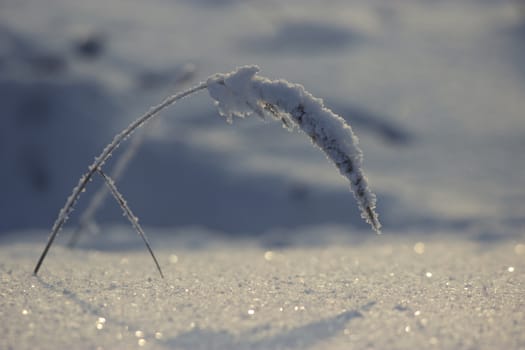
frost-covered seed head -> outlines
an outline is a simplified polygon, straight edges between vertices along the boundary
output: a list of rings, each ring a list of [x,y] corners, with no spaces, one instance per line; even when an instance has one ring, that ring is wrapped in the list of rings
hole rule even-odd
[[[243,118],[255,113],[260,116],[269,115],[279,120],[289,129],[297,126],[310,137],[313,143],[321,149],[349,181],[363,218],[379,233],[381,225],[374,210],[376,206],[376,198],[369,188],[362,170],[362,153],[358,145],[358,140],[351,128],[343,119],[325,107],[321,99],[316,98],[306,91],[302,85],[289,83],[283,80],[272,81],[257,75],[259,68],[255,66],[244,66],[231,73],[214,75],[207,80],[209,95],[214,99],[220,115],[224,116],[228,122],[232,122],[234,116]]]

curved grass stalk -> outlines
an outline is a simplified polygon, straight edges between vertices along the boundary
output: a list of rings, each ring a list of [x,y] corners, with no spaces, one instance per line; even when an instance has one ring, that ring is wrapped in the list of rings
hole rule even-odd
[[[79,220],[79,224],[77,228],[73,233],[68,241],[67,246],[71,248],[76,245],[81,234],[92,224],[94,224],[94,217],[96,213],[100,208],[105,200],[110,190],[107,186],[102,185],[96,192],[91,199],[87,207],[81,215]],[[129,163],[133,158],[144,141],[146,137],[146,130],[141,130],[131,141],[125,152],[117,161],[111,174],[112,181],[117,181],[123,174]]]
[[[92,197],[87,206],[80,217],[78,226],[73,232],[67,244],[68,248],[73,248],[77,243],[81,235],[85,232],[88,227],[96,226],[94,218],[97,212],[102,206],[109,192],[109,187],[102,185],[100,187]],[[146,139],[147,133],[147,128],[133,137],[129,145],[121,156],[117,160],[114,167],[111,172],[110,175],[114,182],[118,181],[123,174],[134,157]],[[195,72],[195,68],[193,64],[189,63],[181,66],[177,71],[177,76],[173,78],[175,86],[182,84],[193,78]]]
[[[116,135],[111,143],[107,145],[103,151],[88,168],[88,172],[81,177],[78,184],[73,190],[72,194],[68,198],[65,205],[60,211],[58,217],[53,226],[45,248],[36,265],[33,274],[37,274],[55,238],[67,220],[69,215],[78,199],[80,195],[86,187],[95,173],[101,168],[117,147],[138,128],[155,116],[161,111],[181,99],[199,91],[207,88],[207,83],[203,82],[189,89],[177,94],[170,96],[158,105],[153,107],[147,112],[132,123],[120,133]]]
[[[370,189],[362,168],[362,152],[358,145],[358,140],[351,128],[343,119],[324,106],[323,101],[314,97],[300,85],[281,80],[271,80],[257,75],[258,66],[245,66],[227,74],[217,74],[209,77],[207,81],[178,94],[169,97],[136,120],[114,138],[89,168],[88,172],[82,177],[64,206],[54,224],[46,246],[34,270],[36,276],[49,249],[83,190],[97,171],[103,176],[110,190],[147,246],[162,277],[162,272],[142,229],[109,178],[102,172],[102,167],[115,149],[137,129],[164,109],[179,100],[200,90],[207,89],[212,99],[214,99],[220,114],[226,118],[228,122],[232,122],[233,116],[243,117],[255,114],[261,117],[269,116],[279,120],[288,128],[298,127],[309,136],[313,143],[323,151],[349,181],[351,189],[361,211],[361,215],[377,233],[380,233],[381,224],[375,211],[376,198]]]

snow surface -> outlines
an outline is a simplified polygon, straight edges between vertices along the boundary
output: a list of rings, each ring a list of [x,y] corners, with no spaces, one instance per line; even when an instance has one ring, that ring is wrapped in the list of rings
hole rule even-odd
[[[0,349],[68,348],[257,348],[365,348],[524,349],[524,342],[525,148],[525,11],[520,1],[438,0],[432,1],[334,0],[320,1],[152,0],[10,0],[0,2],[0,308]],[[100,234],[80,236],[78,250],[64,248],[84,208],[102,183],[96,178],[83,194],[66,230],[59,235],[37,278],[31,274],[57,213],[87,167],[116,133],[162,99],[215,74],[253,63],[271,80],[282,79],[302,85],[348,123],[359,138],[364,170],[376,195],[384,234],[376,237],[361,219],[345,180],[303,134],[284,132],[279,124],[247,119],[228,126],[222,120],[205,92],[169,108],[147,131],[144,143],[117,184],[148,235],[167,278],[162,281],[140,239],[127,224],[111,197],[96,216]],[[121,147],[105,169],[108,174],[125,147]]]
[[[180,72],[190,65],[194,74],[182,74],[194,83],[215,73],[228,72],[240,65],[257,64],[269,79],[282,79],[302,85],[354,128],[365,156],[364,169],[378,199],[378,211],[386,230],[484,227],[494,222],[515,228],[524,226],[525,170],[523,159],[525,126],[523,17],[515,1],[398,1],[394,2],[332,0],[320,3],[313,1],[187,1],[95,0],[87,2],[63,0],[26,0],[1,2],[0,90],[2,125],[0,129],[0,213],[0,231],[50,227],[81,174],[117,131],[168,95],[183,89]],[[229,128],[220,121],[209,97],[204,94],[178,104],[164,113],[118,185],[144,224],[169,227],[196,225],[237,235],[258,234],[280,227],[303,229],[313,224],[338,223],[353,228],[365,228],[343,180],[303,136],[285,133],[278,124],[244,120]],[[118,208],[109,203],[97,216],[101,222],[123,222]],[[100,48],[86,57],[85,42]]]
[[[444,232],[421,241],[419,236],[370,236],[358,240],[337,227],[318,227],[298,235],[289,235],[288,245],[279,247],[269,242],[221,238],[216,234],[193,229],[187,236],[150,231],[166,279],[160,278],[151,259],[132,230],[118,227],[108,230],[96,249],[69,250],[56,245],[37,278],[30,274],[41,248],[37,233],[29,243],[13,237],[0,247],[0,333],[0,349],[134,349],[446,349],[523,349],[525,345],[525,235],[506,241],[486,242],[466,239]]]

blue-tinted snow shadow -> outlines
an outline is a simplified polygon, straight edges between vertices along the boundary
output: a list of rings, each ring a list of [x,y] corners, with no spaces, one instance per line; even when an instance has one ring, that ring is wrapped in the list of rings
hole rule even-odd
[[[0,123],[0,161],[3,165],[0,171],[0,207],[5,219],[0,221],[0,231],[24,228],[47,227],[51,221],[51,210],[56,210],[58,201],[62,201],[67,187],[73,186],[86,166],[85,161],[93,158],[93,150],[103,146],[101,141],[109,138],[116,131],[109,127],[112,116],[117,115],[118,107],[106,89],[96,81],[74,77],[70,69],[73,61],[81,59],[88,55],[92,60],[102,55],[103,49],[97,38],[91,37],[80,43],[67,43],[64,48],[49,48],[36,38],[19,33],[0,25]]]
[[[493,57],[507,64],[518,73],[525,83],[525,65],[522,63],[525,62],[525,3],[516,0],[515,5],[515,16],[512,21],[502,22],[498,31],[493,31],[492,35],[488,37],[485,47],[489,50],[486,54],[489,58]]]
[[[289,54],[306,54],[311,55],[328,54],[332,55],[337,51],[344,50],[364,42],[365,35],[355,30],[334,24],[307,20],[289,20],[278,24],[274,33],[268,35],[264,35],[249,37],[240,41],[239,48],[243,50],[260,54],[276,55]]]
[[[198,6],[204,8],[208,8],[215,9],[223,7],[227,7],[236,5],[240,3],[245,3],[248,1],[234,0],[183,0],[183,3],[184,2],[191,6]]]
[[[167,346],[179,349],[290,349],[306,349],[329,340],[342,332],[347,327],[349,322],[364,317],[363,312],[369,310],[376,302],[371,302],[359,309],[344,312],[332,317],[310,323],[272,336],[260,338],[256,336],[262,331],[272,329],[270,324],[256,327],[238,336],[233,335],[227,331],[211,331],[197,328],[173,338],[169,338],[165,342]]]
[[[233,235],[259,235],[274,228],[291,228],[326,223],[340,223],[357,225],[365,228],[350,191],[325,191],[278,176],[253,174],[233,175],[221,164],[214,161],[212,154],[190,148],[180,142],[169,144],[147,144],[137,154],[138,161],[132,164],[121,182],[120,187],[132,208],[145,225],[165,226],[199,226]],[[120,211],[110,197],[98,217],[103,221],[110,221],[120,217]]]
[[[59,48],[50,49],[33,37],[14,32],[0,25],[0,129],[0,180],[0,211],[5,214],[0,222],[0,235],[5,231],[50,227],[60,207],[92,159],[126,122],[122,120],[126,115],[122,96],[118,96],[100,81],[96,75],[91,77],[75,75],[70,68],[81,61],[84,66],[98,60],[106,60],[106,64],[113,65],[104,54],[107,46],[112,42],[102,33],[88,33],[80,38],[72,39]],[[188,64],[176,65],[161,71],[140,65],[120,64],[114,69],[130,75],[131,84],[135,83],[139,93],[187,81],[192,78],[194,67]],[[171,82],[161,79],[162,75],[170,76]]]
[[[366,108],[362,106],[334,101],[326,100],[325,105],[330,106],[330,109],[345,119],[352,127],[356,129],[358,134],[365,132],[369,133],[378,140],[390,146],[411,146],[417,139],[416,135],[407,126],[395,121],[393,117],[388,115],[381,115],[370,111]]]
[[[94,156],[94,150],[102,148],[105,139],[109,139],[114,132],[107,121],[116,113],[117,107],[105,94],[103,89],[95,83],[72,81],[20,81],[8,79],[0,80],[0,102],[2,106],[1,122],[3,126],[1,130],[2,145],[0,151],[0,160],[9,166],[4,167],[0,173],[0,209],[6,217],[0,223],[0,231],[19,228],[47,227],[51,223],[54,212],[77,181],[80,174],[86,169],[87,163]],[[79,106],[92,106],[92,111]]]
[[[42,277],[38,276],[32,276],[31,278],[37,280],[40,285],[44,288],[50,291],[55,295],[62,296],[75,304],[79,306],[82,311],[87,314],[98,317],[104,313],[103,307],[94,304],[88,301],[81,297],[75,292],[71,289],[63,287],[62,282],[54,283],[45,281]],[[124,326],[128,325],[123,322],[118,322]]]
[[[53,77],[60,76],[68,72],[69,67],[68,60],[65,53],[57,50],[50,50],[44,47],[35,40],[30,39],[12,31],[8,28],[0,24],[0,77],[8,75],[18,74],[26,77]]]
[[[525,9],[523,9],[520,20],[512,26],[508,27],[500,34],[502,41],[506,46],[502,49],[510,53],[510,60],[515,69],[519,72],[525,80],[525,66],[523,63],[525,60]]]
[[[89,297],[90,293],[86,293],[85,288],[83,292],[86,296],[81,296],[74,288],[64,287],[64,284],[61,278],[57,281],[53,282],[49,282],[40,276],[31,276],[34,280],[38,281],[41,287],[47,289],[54,298],[59,298],[62,300],[66,299],[73,304],[78,306],[83,313],[91,315],[94,319],[98,319],[102,315],[111,320],[111,323],[124,329],[140,329],[141,327],[137,326],[130,319],[119,317],[119,315],[108,314],[108,311],[104,304],[93,302],[93,298]],[[106,288],[110,290],[118,288],[114,283],[110,283]]]

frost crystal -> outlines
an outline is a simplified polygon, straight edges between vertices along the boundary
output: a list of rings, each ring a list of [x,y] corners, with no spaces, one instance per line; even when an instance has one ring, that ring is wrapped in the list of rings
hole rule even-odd
[[[376,203],[376,197],[371,191],[362,170],[362,153],[358,145],[358,140],[351,128],[341,117],[335,114],[323,105],[323,101],[314,97],[299,84],[292,84],[283,80],[270,80],[257,75],[259,69],[255,66],[244,66],[231,73],[225,74],[216,74],[208,79],[207,83],[209,95],[214,99],[220,114],[225,117],[228,122],[232,122],[233,116],[244,117],[255,114],[261,117],[270,116],[281,121],[288,128],[298,127],[309,136],[314,144],[320,148],[337,167],[342,175],[348,179],[361,212],[361,216],[379,233],[381,226],[375,211]]]

